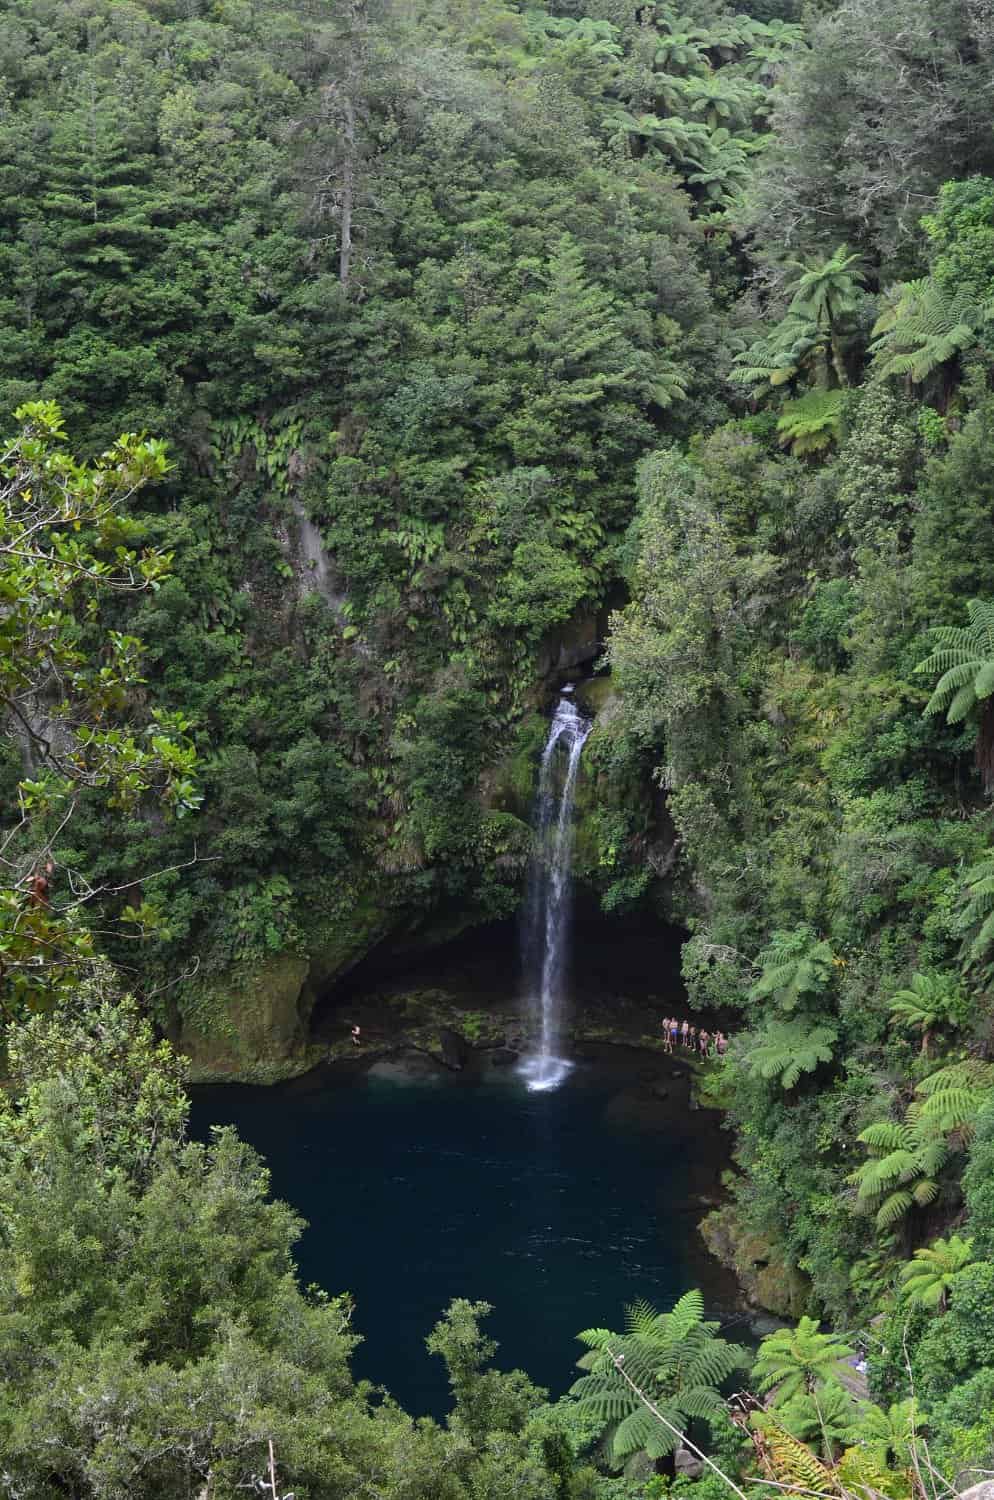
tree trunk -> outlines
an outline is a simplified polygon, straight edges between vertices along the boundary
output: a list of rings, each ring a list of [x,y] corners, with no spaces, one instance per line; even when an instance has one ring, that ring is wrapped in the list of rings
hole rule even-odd
[[[352,223],[354,203],[355,170],[356,119],[354,103],[350,97],[344,101],[344,129],[345,153],[342,168],[340,266],[340,281],[343,288],[348,288],[352,254]]]
[[[994,696],[985,700],[982,712],[976,747],[976,763],[981,776],[985,795],[990,795],[994,789]]]

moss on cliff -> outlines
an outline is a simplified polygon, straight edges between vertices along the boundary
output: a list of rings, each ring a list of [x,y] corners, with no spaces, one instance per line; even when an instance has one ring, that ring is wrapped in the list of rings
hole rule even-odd
[[[735,1273],[750,1302],[781,1317],[798,1318],[807,1310],[811,1292],[811,1283],[800,1271],[789,1265],[772,1240],[743,1229],[737,1218],[734,1204],[729,1204],[708,1214],[700,1225],[701,1234],[711,1254]]]
[[[307,982],[310,965],[305,957],[284,953],[248,966],[237,966],[222,978],[187,990],[178,1046],[191,1060],[191,1076],[194,1081],[223,1080],[270,1083],[301,1073],[317,1061],[317,1052],[307,1044],[307,1028],[314,997]]]

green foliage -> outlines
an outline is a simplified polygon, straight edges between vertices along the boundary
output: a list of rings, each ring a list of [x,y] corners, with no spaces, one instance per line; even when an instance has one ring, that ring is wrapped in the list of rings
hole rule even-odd
[[[974,302],[969,289],[950,290],[932,278],[920,278],[891,289],[888,294],[888,304],[875,322],[871,349],[878,378],[906,376],[915,384],[924,384],[935,371],[969,349],[976,343],[985,312]]]
[[[958,928],[967,936],[969,943],[966,953],[967,966],[980,965],[987,958],[994,943],[994,856],[988,856],[962,873],[960,884],[959,897]]]
[[[789,263],[788,273],[793,294],[784,316],[774,329],[740,357],[740,368],[733,373],[736,379],[758,384],[767,379],[773,389],[794,379],[803,369],[817,388],[798,400],[786,404],[779,426],[783,443],[800,456],[821,451],[837,438],[844,399],[839,391],[829,389],[830,384],[847,387],[846,350],[851,338],[850,321],[860,306],[860,287],[864,278],[859,254],[850,253],[847,245],[840,245],[829,259]]]
[[[940,1238],[930,1245],[916,1250],[914,1258],[901,1271],[902,1293],[912,1304],[943,1310],[959,1273],[972,1265],[973,1241],[953,1234],[948,1240]]]
[[[916,1206],[924,1209],[940,1195],[939,1175],[948,1158],[949,1149],[945,1134],[932,1119],[923,1117],[921,1105],[910,1105],[904,1121],[883,1121],[867,1127],[857,1138],[869,1148],[870,1156],[850,1177],[858,1187],[857,1206],[861,1212],[875,1213],[878,1229],[888,1230]]]
[[[836,442],[839,435],[845,393],[840,390],[828,391],[814,390],[799,398],[785,403],[777,425],[782,446],[789,447],[796,456],[801,457],[822,452]]]
[[[994,603],[971,599],[966,605],[970,624],[966,627],[937,627],[932,631],[936,650],[916,667],[918,672],[942,674],[924,711],[929,715],[945,710],[948,724],[957,724],[974,712],[994,693]]]
[[[909,1397],[893,1403],[885,1410],[871,1402],[860,1402],[853,1435],[862,1447],[880,1467],[897,1466],[906,1470],[912,1466],[915,1439],[928,1428],[929,1419],[918,1408],[913,1397]]]
[[[783,1011],[792,1012],[806,1001],[819,998],[831,982],[833,957],[830,945],[816,934],[810,926],[805,925],[792,932],[774,932],[769,946],[760,957],[761,977],[751,988],[750,997],[757,1000],[772,996]]]
[[[789,1397],[776,1403],[776,1421],[793,1436],[815,1448],[820,1448],[823,1459],[831,1464],[839,1450],[857,1437],[857,1411],[855,1399],[836,1380],[828,1379],[815,1393],[799,1390]]]
[[[994,1318],[992,1314],[991,1293],[994,1286],[994,1267],[986,1260],[964,1269],[958,1276],[946,1311],[940,1318],[932,1314],[926,1322],[926,1329],[913,1354],[912,1371],[922,1402],[931,1410],[960,1384],[981,1370],[992,1367],[991,1337]]]
[[[133,1002],[90,987],[69,1010],[29,1019],[10,1040],[11,1090],[0,1113],[0,1326],[5,1396],[0,1412],[4,1483],[27,1495],[75,1494],[82,1500],[117,1500],[134,1494],[135,1474],[148,1500],[171,1500],[209,1481],[219,1500],[235,1500],[268,1472],[270,1442],[275,1449],[282,1492],[348,1497],[367,1493],[371,1471],[382,1500],[409,1500],[413,1493],[454,1500],[514,1493],[530,1500],[592,1500],[592,1475],[577,1459],[568,1421],[541,1405],[544,1396],[521,1375],[484,1368],[494,1349],[477,1328],[484,1305],[455,1301],[428,1341],[446,1359],[456,1399],[449,1431],[411,1417],[352,1381],[348,1361],[355,1342],[352,1298],[299,1287],[291,1254],[303,1226],[289,1207],[270,1199],[268,1172],[231,1129],[215,1130],[208,1145],[187,1143],[183,1066],[166,1043],[158,1043]]]
[[[764,1392],[774,1392],[773,1403],[778,1409],[800,1393],[812,1394],[821,1390],[836,1379],[840,1363],[852,1354],[852,1349],[832,1335],[821,1333],[817,1321],[805,1316],[800,1319],[796,1328],[778,1330],[763,1340],[753,1368],[753,1375],[758,1378],[758,1389]]]
[[[915,973],[908,987],[895,992],[889,1006],[893,1024],[916,1031],[921,1035],[921,1050],[923,1055],[928,1055],[932,1032],[943,1026],[954,1028],[962,1026],[967,1018],[968,1003],[958,980],[951,975],[938,973]]]
[[[760,0],[748,16],[659,5],[407,5],[126,5],[96,0],[86,10],[18,0],[5,13],[0,141],[0,400],[36,425],[8,457],[13,524],[44,491],[63,505],[2,614],[28,645],[4,654],[11,717],[0,776],[4,805],[30,816],[9,848],[3,979],[22,1011],[105,946],[181,1029],[238,967],[287,958],[327,975],[392,925],[511,915],[521,896],[540,678],[601,635],[602,610],[622,598],[605,647],[613,691],[590,746],[579,867],[607,910],[666,911],[692,930],[684,965],[692,1003],[742,1035],[716,1079],[736,1139],[728,1256],[774,1305],[864,1323],[887,1302],[911,1233],[950,1234],[962,1164],[975,1245],[984,1250],[987,1073],[967,1057],[929,1058],[955,1027],[984,1056],[993,906],[985,791],[964,772],[977,716],[982,780],[988,782],[988,662],[965,603],[994,597],[994,418],[987,309],[994,294],[994,197],[987,95],[994,37],[979,7],[937,0],[855,0],[843,7]],[[539,1421],[527,1381],[492,1371],[476,1304],[455,1304],[431,1337],[459,1388],[449,1433],[347,1395],[347,1415],[326,1403],[330,1364],[301,1368],[272,1335],[262,1382],[256,1332],[227,1336],[229,1384],[195,1315],[205,1369],[90,1343],[59,1363],[44,1416],[95,1465],[81,1410],[145,1411],[150,1431],[210,1406],[232,1430],[235,1386],[250,1393],[252,1444],[271,1401],[298,1421],[291,1481],[320,1494],[357,1493],[358,1448],[384,1495],[417,1486],[440,1497],[583,1492],[573,1428]],[[908,1479],[894,1446],[844,1455],[846,1482],[902,1500]],[[956,1308],[970,1269],[935,1324],[935,1389],[956,1381],[967,1335]],[[202,1204],[218,1172],[175,1144],[176,1201]],[[201,1428],[182,1437],[200,1469],[149,1473],[164,1496],[207,1483]],[[826,1470],[780,1426],[771,1440],[820,1488]],[[74,785],[37,753],[55,720]],[[218,1494],[247,1480],[228,1450],[210,1470]],[[50,402],[60,401],[85,460],[66,460]],[[52,910],[24,888],[54,854]],[[932,627],[936,688],[923,719],[922,665]],[[106,1098],[115,1138],[92,1149],[124,1153],[130,1132]],[[364,1434],[328,1458],[317,1428]],[[58,917],[57,965],[33,964]],[[170,439],[170,465],[159,445],[114,434],[149,429]],[[68,1267],[88,1257],[86,1203]],[[238,1227],[265,1200],[238,1188]],[[74,1097],[102,1097],[65,1062]],[[135,1040],[153,1080],[167,1066]],[[85,1493],[75,1472],[43,1482]],[[198,962],[204,988],[174,981]],[[829,1446],[849,1441],[840,1407]]]
[[[820,1064],[831,1063],[838,1032],[828,1026],[811,1026],[799,1021],[774,1021],[765,1030],[748,1037],[744,1065],[751,1076],[764,1079],[777,1079],[784,1090],[794,1089],[802,1074],[814,1072]]]
[[[786,1490],[798,1489],[810,1494],[832,1493],[834,1488],[833,1477],[828,1466],[816,1457],[801,1440],[795,1437],[780,1420],[779,1415],[764,1411],[751,1413],[749,1426],[761,1435],[770,1466],[778,1478],[775,1483],[784,1485]]]
[[[496,1343],[481,1333],[479,1323],[492,1309],[489,1304],[456,1298],[425,1341],[429,1352],[444,1358],[454,1402],[450,1425],[478,1448],[484,1448],[493,1432],[521,1433],[530,1414],[545,1400],[547,1393],[534,1386],[521,1370],[505,1374],[487,1367],[497,1348]]]
[[[990,1255],[994,1246],[994,1111],[988,1102],[978,1113],[976,1119],[975,1134],[963,1179],[964,1195],[968,1213],[968,1228],[979,1256]]]
[[[597,1420],[600,1430],[610,1434],[610,1454],[619,1465],[639,1451],[654,1459],[672,1453],[691,1419],[708,1420],[723,1410],[719,1389],[724,1380],[745,1363],[744,1350],[715,1336],[719,1325],[704,1320],[701,1293],[694,1291],[685,1294],[669,1313],[659,1314],[648,1303],[640,1302],[627,1308],[624,1334],[602,1329],[587,1329],[578,1336],[589,1350],[577,1363],[588,1372],[573,1385],[570,1393],[578,1398],[579,1410]],[[642,1402],[619,1372],[619,1359],[626,1377],[657,1407],[676,1432],[661,1423]]]
[[[987,1103],[994,1083],[989,1065],[970,1059],[938,1068],[917,1086],[918,1098],[906,1108],[904,1121],[884,1120],[867,1127],[857,1138],[869,1148],[870,1156],[849,1178],[858,1186],[857,1205],[861,1212],[875,1212],[878,1228],[888,1230],[915,1207],[926,1208],[940,1197],[942,1171],[952,1152],[960,1150],[973,1131],[974,1122]]]
[[[0,680],[6,753],[19,750],[26,773],[16,785],[4,818],[0,888],[0,1002],[7,1020],[67,989],[93,961],[92,940],[78,913],[94,895],[71,867],[61,874],[71,889],[56,892],[56,874],[80,801],[98,802],[119,818],[159,806],[181,817],[200,803],[192,778],[196,758],[188,719],[176,712],[154,712],[143,729],[129,722],[129,711],[143,684],[141,642],[133,635],[108,627],[104,611],[112,597],[158,589],[172,559],[150,549],[136,550],[141,528],[128,513],[137,491],[169,472],[164,443],[126,434],[91,464],[78,462],[66,451],[63,419],[54,401],[21,405],[15,415],[22,430],[5,444],[0,461],[0,643]],[[127,909],[125,917],[141,926],[155,922],[153,906]]]

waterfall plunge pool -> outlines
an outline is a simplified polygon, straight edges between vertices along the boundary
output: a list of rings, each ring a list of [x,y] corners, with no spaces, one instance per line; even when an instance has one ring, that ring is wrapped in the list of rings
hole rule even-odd
[[[485,1329],[499,1341],[497,1361],[502,1368],[520,1367],[557,1397],[576,1379],[577,1331],[590,1326],[621,1327],[625,1303],[644,1296],[664,1311],[690,1286],[701,1286],[711,1317],[736,1318],[737,1291],[731,1278],[708,1256],[695,1226],[717,1194],[728,1147],[716,1114],[690,1109],[688,1076],[669,1060],[625,1048],[580,1046],[569,1076],[558,1090],[532,1093],[512,1069],[477,1068],[456,1074],[428,1069],[422,1060],[336,1065],[274,1089],[227,1085],[193,1089],[193,1132],[203,1139],[212,1124],[231,1124],[267,1158],[274,1194],[289,1202],[310,1224],[296,1250],[301,1281],[356,1295],[355,1328],[364,1338],[354,1360],[355,1373],[386,1387],[411,1413],[442,1416],[450,1407],[444,1369],[424,1348],[424,1339],[449,1301],[457,1295],[494,1304]]]

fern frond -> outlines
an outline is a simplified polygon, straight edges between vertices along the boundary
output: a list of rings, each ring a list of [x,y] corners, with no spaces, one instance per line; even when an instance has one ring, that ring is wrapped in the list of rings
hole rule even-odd
[[[878,1150],[891,1151],[907,1146],[910,1138],[907,1128],[904,1124],[892,1121],[884,1121],[872,1125],[864,1129],[857,1137],[858,1141]]]
[[[611,1446],[613,1455],[617,1460],[624,1460],[639,1451],[645,1449],[655,1436],[655,1429],[660,1428],[665,1435],[666,1431],[645,1407],[640,1404],[620,1422],[614,1433]],[[675,1446],[675,1439],[670,1438],[671,1443]]]
[[[577,1339],[595,1350],[603,1348],[612,1335],[608,1329],[595,1328],[582,1331],[576,1335]]]
[[[836,1488],[831,1471],[802,1443],[785,1430],[770,1414],[754,1412],[749,1423],[763,1435],[770,1463],[779,1483],[795,1486],[799,1489],[822,1494],[833,1494]]]
[[[724,1410],[725,1404],[722,1398],[716,1391],[703,1387],[682,1389],[674,1402],[688,1419],[708,1420]]]
[[[912,1195],[916,1204],[920,1207],[927,1207],[937,1199],[940,1189],[938,1183],[932,1179],[922,1178],[915,1185],[912,1190]]]
[[[781,446],[788,447],[799,457],[822,451],[832,445],[839,436],[841,416],[845,393],[840,390],[833,391],[811,390],[801,397],[786,403],[777,425]]]
[[[984,1100],[983,1094],[976,1090],[961,1087],[943,1089],[935,1092],[926,1101],[922,1110],[922,1120],[934,1122],[942,1132],[952,1132],[972,1123]]]
[[[657,1322],[659,1317],[657,1310],[645,1299],[639,1299],[625,1307],[625,1328],[627,1336],[636,1338],[648,1336]]]
[[[876,1222],[879,1229],[885,1230],[890,1228],[909,1212],[914,1203],[913,1195],[904,1188],[887,1197],[876,1213]]]
[[[994,1065],[977,1058],[969,1057],[936,1069],[917,1085],[916,1093],[925,1098],[947,1089],[968,1088],[980,1090],[994,1088]]]
[[[694,1325],[700,1323],[704,1310],[703,1298],[699,1290],[693,1288],[681,1297],[668,1315],[667,1335],[679,1339],[684,1337]]]

